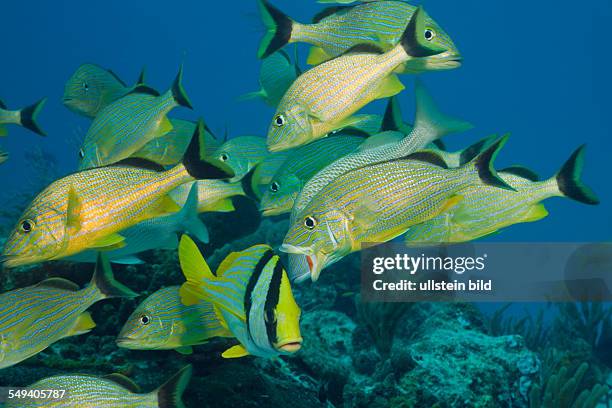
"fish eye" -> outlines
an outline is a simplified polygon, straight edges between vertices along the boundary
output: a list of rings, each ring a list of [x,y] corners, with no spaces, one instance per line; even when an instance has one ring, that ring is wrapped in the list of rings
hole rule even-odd
[[[220,156],[220,160],[224,162],[228,161],[229,159],[229,155],[226,153],[222,153]]]
[[[85,91],[88,91],[89,89],[88,83],[87,82],[83,82],[83,87]]]
[[[82,149],[80,149],[78,153],[79,157],[79,158],[83,159],[85,157],[84,150]]]
[[[143,325],[148,325],[150,323],[150,319],[149,316],[145,315],[142,315],[140,318],[140,323]]]
[[[307,229],[311,229],[312,230],[317,225],[317,221],[314,217],[310,216],[307,216],[304,220],[304,225]]]
[[[20,225],[21,231],[27,233],[31,232],[34,227],[34,223],[33,221],[29,219],[24,219],[26,220],[21,221]]]
[[[277,182],[275,181],[271,183],[270,187],[270,191],[273,192],[278,192],[280,188],[280,184]]]
[[[285,119],[283,115],[279,114],[280,115],[276,115],[274,119],[274,124],[278,127],[282,127],[285,123]]]
[[[274,310],[267,310],[266,312],[265,310],[264,318],[266,323],[276,323],[277,319],[276,314]]]
[[[424,36],[427,41],[432,41],[436,34],[434,30],[430,29],[426,29],[424,33]]]

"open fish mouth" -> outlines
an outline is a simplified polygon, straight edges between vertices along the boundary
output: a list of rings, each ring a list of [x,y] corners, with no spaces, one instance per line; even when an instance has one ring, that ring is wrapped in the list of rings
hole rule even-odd
[[[453,69],[458,67],[462,65],[463,59],[460,54],[449,54],[451,55],[446,55],[440,58],[433,58],[430,63],[430,66],[440,69]]]
[[[279,215],[282,213],[280,209],[271,207],[266,207],[268,208],[262,208],[261,211],[262,215],[265,216],[272,216]]]
[[[321,270],[321,264],[319,261],[318,256],[311,248],[299,247],[288,244],[282,244],[279,248],[280,251],[285,252],[291,254],[296,254],[305,256],[308,267],[310,271],[310,276],[313,282],[318,280]]]
[[[302,345],[303,339],[300,337],[301,338],[284,341],[276,345],[276,348],[286,353],[294,353],[300,350]]]

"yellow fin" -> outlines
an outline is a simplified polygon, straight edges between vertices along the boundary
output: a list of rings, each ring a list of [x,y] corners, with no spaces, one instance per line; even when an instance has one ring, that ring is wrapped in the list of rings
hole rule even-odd
[[[222,199],[217,201],[213,204],[208,206],[205,206],[201,212],[230,212],[235,211],[235,208],[233,203],[231,199],[229,198],[225,198],[227,199]]]
[[[164,195],[159,201],[157,206],[154,206],[154,213],[157,215],[166,215],[174,213],[181,210],[181,207],[168,195]]]
[[[81,226],[80,216],[82,208],[82,203],[80,199],[73,186],[70,186],[68,193],[67,218],[67,227],[73,228],[77,231],[80,230]]]
[[[95,248],[95,249],[107,251],[122,248],[126,245],[124,237],[117,233],[113,233],[95,241],[90,248]]]
[[[193,354],[193,348],[190,346],[182,346],[177,348],[174,350],[183,355],[189,355]]]
[[[158,127],[155,131],[153,137],[156,138],[161,137],[172,131],[174,127],[173,126],[169,119],[164,115]]]
[[[314,46],[310,48],[309,53],[307,59],[307,64],[312,65],[318,65],[322,63],[331,59],[332,57],[325,52],[322,48]]]
[[[221,354],[223,358],[238,358],[246,356],[250,354],[241,344],[231,347]]]
[[[91,316],[89,312],[83,312],[78,318],[71,330],[67,334],[67,336],[71,336],[83,334],[88,332],[97,326],[96,325]]]
[[[221,262],[217,269],[216,275],[219,277],[223,276],[224,273],[230,266],[241,254],[240,252],[232,252]]]
[[[538,203],[530,207],[528,211],[521,220],[523,222],[534,222],[540,220],[544,218],[548,215],[548,211],[542,203]]]
[[[386,77],[382,82],[378,89],[376,98],[379,99],[388,98],[398,94],[405,89],[405,87],[396,75],[393,74]]]
[[[447,200],[441,208],[438,214],[442,214],[450,210],[451,209],[463,200],[463,196],[459,195],[453,195]]]
[[[205,296],[200,286],[206,284],[206,280],[216,279],[200,252],[197,246],[189,236],[182,235],[179,245],[178,252],[181,268],[187,281],[181,287],[179,291],[182,302],[186,305],[192,305],[197,303]]]

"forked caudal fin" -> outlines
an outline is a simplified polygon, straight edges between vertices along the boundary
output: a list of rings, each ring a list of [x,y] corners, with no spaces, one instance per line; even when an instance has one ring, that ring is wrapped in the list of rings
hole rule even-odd
[[[138,294],[116,280],[113,275],[110,263],[104,254],[98,253],[97,261],[91,284],[96,286],[105,298],[122,297],[133,298],[138,296]]]
[[[559,190],[564,196],[583,203],[593,205],[599,204],[599,200],[593,191],[580,180],[583,167],[584,157],[585,145],[582,145],[572,153],[570,157],[563,165],[555,177],[557,185]]]
[[[174,81],[171,88],[172,95],[174,99],[178,105],[186,107],[190,109],[194,109],[190,101],[182,84],[183,70],[182,64]]]
[[[262,59],[267,57],[282,48],[289,43],[291,37],[293,22],[290,18],[281,11],[272,5],[266,0],[259,0],[258,5],[262,20],[266,29],[263,39],[261,40],[258,52],[258,58]]]
[[[182,400],[182,396],[191,378],[193,370],[191,365],[187,365],[173,376],[156,391],[158,399],[158,408],[186,408]]]
[[[197,182],[194,182],[191,187],[186,201],[181,210],[176,215],[178,218],[178,225],[180,230],[189,232],[194,235],[197,239],[203,243],[209,243],[209,233],[207,228],[199,217],[198,210],[198,186]]]
[[[24,108],[20,110],[20,124],[27,129],[42,136],[46,136],[46,134],[37,123],[37,117],[46,102],[47,98],[43,98],[43,99],[34,104]]]
[[[202,119],[200,119],[192,137],[191,141],[183,157],[182,163],[189,174],[196,179],[224,179],[234,177],[234,172],[224,163],[211,157],[207,157],[205,149],[205,131],[206,127]]]

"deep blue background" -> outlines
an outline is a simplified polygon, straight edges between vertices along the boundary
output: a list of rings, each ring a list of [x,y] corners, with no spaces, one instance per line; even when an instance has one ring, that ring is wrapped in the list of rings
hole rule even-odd
[[[610,52],[612,6],[608,0],[596,0],[580,4],[564,0],[516,1],[492,1],[476,0],[452,1],[431,0],[425,3],[427,11],[450,34],[464,56],[465,64],[458,70],[423,75],[426,84],[445,111],[472,121],[477,127],[467,135],[453,135],[446,141],[455,148],[492,133],[512,132],[513,136],[498,160],[499,166],[522,163],[549,177],[579,144],[589,143],[584,179],[596,190],[603,204],[594,208],[556,198],[546,202],[551,216],[540,222],[512,227],[496,238],[516,241],[587,240],[609,240],[612,227],[610,168],[612,158]],[[172,115],[191,119],[202,115],[214,131],[222,133],[227,125],[232,136],[247,133],[264,135],[273,111],[259,102],[236,102],[237,95],[257,89],[259,63],[255,56],[261,30],[255,1],[217,2],[113,1],[96,4],[77,1],[4,2],[0,35],[2,39],[0,97],[13,109],[48,95],[49,101],[39,120],[50,136],[45,139],[14,126],[0,144],[11,153],[11,160],[0,167],[1,192],[8,195],[25,185],[32,174],[23,158],[25,150],[38,145],[57,156],[65,172],[72,171],[76,161],[74,134],[84,135],[89,122],[68,111],[60,102],[65,82],[81,62],[94,62],[112,69],[130,84],[145,64],[150,84],[162,90],[169,86],[181,62],[185,62],[185,85],[197,112],[178,109]],[[276,5],[298,21],[306,21],[323,6],[309,0],[274,0]],[[412,119],[413,104],[411,91],[400,96],[406,117]],[[381,111],[381,103],[375,103],[368,110]],[[405,75],[402,80],[408,84],[414,79]]]

